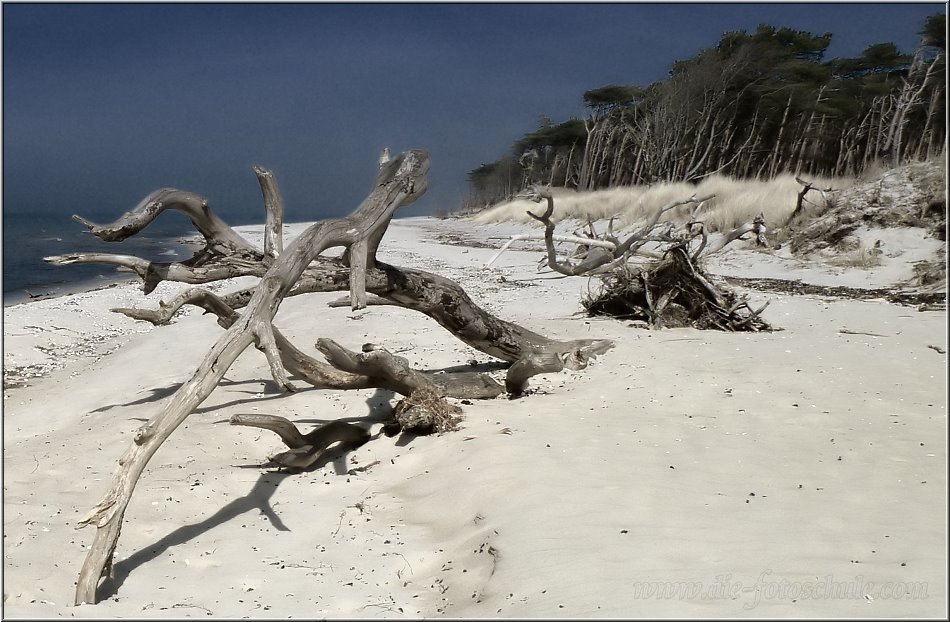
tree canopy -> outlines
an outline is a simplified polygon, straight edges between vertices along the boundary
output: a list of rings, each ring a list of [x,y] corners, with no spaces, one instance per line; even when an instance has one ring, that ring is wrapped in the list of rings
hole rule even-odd
[[[858,57],[825,59],[833,35],[762,24],[752,33],[742,30],[725,33],[714,46],[701,49],[693,57],[672,62],[666,79],[649,85],[610,84],[590,89],[581,95],[590,116],[556,123],[544,116],[538,126],[513,142],[510,152],[492,164],[484,164],[470,173],[471,205],[481,206],[509,198],[530,184],[538,182],[584,190],[661,181],[693,181],[718,172],[742,178],[768,178],[783,172],[828,176],[858,174],[877,160],[892,164],[942,153],[946,138],[945,67],[946,15],[934,14],[922,23],[918,48],[909,54],[890,42],[870,44]]]

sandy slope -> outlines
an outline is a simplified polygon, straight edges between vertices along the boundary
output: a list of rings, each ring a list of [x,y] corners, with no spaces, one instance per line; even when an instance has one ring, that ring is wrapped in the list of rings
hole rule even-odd
[[[257,467],[280,444],[275,434],[226,424],[234,412],[280,414],[305,425],[338,418],[364,422],[377,432],[394,396],[375,391],[275,393],[262,355],[251,348],[240,357],[217,390],[153,458],[132,499],[116,554],[116,575],[99,606],[71,607],[75,579],[93,533],[72,526],[99,499],[135,428],[160,408],[222,332],[212,319],[194,312],[155,330],[107,313],[117,304],[155,305],[129,285],[4,309],[4,366],[48,363],[33,346],[59,345],[66,361],[4,394],[4,617],[463,617],[610,616],[616,617],[947,616],[946,353],[946,314],[874,301],[860,302],[750,292],[753,302],[772,300],[765,317],[783,331],[750,335],[679,329],[647,332],[613,320],[574,317],[586,279],[550,279],[536,273],[537,252],[508,251],[488,271],[481,268],[496,250],[436,244],[435,236],[504,236],[513,228],[413,218],[395,222],[383,243],[383,259],[434,271],[459,280],[478,302],[502,316],[555,337],[612,337],[618,345],[586,370],[534,378],[535,393],[519,400],[500,399],[467,405],[464,430],[442,436],[379,438],[346,455],[331,453],[320,470],[290,477]],[[394,308],[329,309],[323,304],[338,293],[285,300],[275,323],[305,351],[322,335],[354,348],[371,340],[431,369],[489,361],[421,315]],[[765,256],[737,249],[720,261],[723,272],[755,274]],[[894,598],[905,589],[926,597]]]

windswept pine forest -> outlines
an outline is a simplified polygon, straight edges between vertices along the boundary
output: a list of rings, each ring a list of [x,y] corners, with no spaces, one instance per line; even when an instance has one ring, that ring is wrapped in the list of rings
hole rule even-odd
[[[536,128],[516,140],[507,154],[468,173],[470,194],[462,210],[477,210],[509,199],[531,184],[540,183],[583,191],[666,182],[696,182],[715,173],[742,179],[767,179],[783,173],[827,177],[859,175],[871,166],[891,167],[943,153],[946,140],[946,14],[936,14],[924,20],[917,49],[905,53],[889,42],[870,45],[858,57],[825,59],[833,33],[818,34],[761,24],[755,32],[726,32],[715,46],[702,49],[692,58],[674,62],[666,79],[647,86],[609,84],[582,93],[588,116],[557,123],[543,116]]]

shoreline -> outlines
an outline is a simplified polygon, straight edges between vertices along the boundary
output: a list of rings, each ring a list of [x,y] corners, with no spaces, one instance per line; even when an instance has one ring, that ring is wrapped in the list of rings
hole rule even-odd
[[[139,233],[121,242],[106,242],[94,236],[83,226],[64,216],[45,214],[33,218],[21,213],[10,213],[4,223],[4,274],[3,282],[5,306],[29,300],[31,295],[36,298],[47,298],[137,277],[133,272],[119,271],[115,266],[98,263],[80,263],[58,266],[46,262],[45,257],[78,253],[113,253],[134,255],[158,262],[181,261],[191,256],[200,238],[191,223],[177,217],[163,218],[151,223]]]
[[[640,330],[618,320],[574,316],[588,280],[539,278],[537,251],[509,250],[485,270],[497,248],[448,246],[440,238],[501,235],[504,228],[425,220],[393,222],[379,250],[384,262],[420,267],[458,281],[476,302],[498,316],[555,338],[612,338],[618,345],[584,370],[537,376],[527,397],[464,402],[463,429],[435,437],[390,438],[378,432],[398,397],[376,390],[320,391],[303,384],[293,395],[276,392],[263,355],[251,348],[237,359],[224,380],[152,459],[134,493],[115,555],[115,578],[97,606],[71,607],[74,584],[93,530],[76,531],[73,524],[98,502],[136,429],[160,410],[223,332],[213,319],[194,310],[159,328],[109,312],[112,306],[152,305],[184,284],[143,296],[138,286],[120,286],[4,308],[4,356],[25,361],[44,354],[33,347],[65,347],[74,336],[102,335],[107,354],[80,354],[54,373],[4,393],[4,616],[19,617],[419,617],[645,617],[941,617],[946,615],[946,357],[928,346],[946,337],[946,310],[921,312],[887,303],[748,291],[753,306],[770,299],[769,318],[781,332],[745,334],[685,329]],[[340,292],[286,298],[274,323],[307,353],[319,337],[331,336],[352,349],[370,341],[384,346],[421,368],[436,370],[489,361],[420,314],[395,307],[329,308]],[[367,427],[374,439],[350,453],[330,452],[313,472],[290,476],[258,466],[282,445],[267,431],[228,426],[229,415],[250,412],[280,414],[308,430],[318,422],[344,418]],[[866,584],[926,587],[925,597],[898,599],[869,593],[850,598],[791,599],[764,588],[784,582],[798,586],[822,577],[855,584],[859,575]],[[649,597],[636,586],[691,583],[710,589],[726,574],[739,589],[735,598],[667,598]],[[776,271],[763,255],[739,249],[724,260],[736,272]]]
[[[35,294],[28,290],[24,289],[12,292],[6,292],[3,297],[3,308],[45,300],[52,300],[58,298],[108,289],[123,285],[141,285],[141,280],[132,272],[133,276],[118,277],[111,279],[106,278],[100,279],[79,281],[62,285],[63,291],[49,292],[41,294]]]

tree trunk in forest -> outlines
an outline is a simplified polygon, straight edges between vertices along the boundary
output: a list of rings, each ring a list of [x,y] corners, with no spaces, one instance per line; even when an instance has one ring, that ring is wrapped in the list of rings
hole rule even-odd
[[[775,177],[783,164],[782,157],[783,146],[782,141],[783,135],[786,129],[787,122],[793,99],[790,93],[779,127],[778,135],[775,141],[771,155],[771,162],[769,168],[769,177]]]
[[[594,137],[598,131],[599,123],[595,116],[584,120],[585,129],[587,135],[583,152],[579,168],[577,190],[589,190],[590,168],[591,154],[595,146],[593,145]]]

